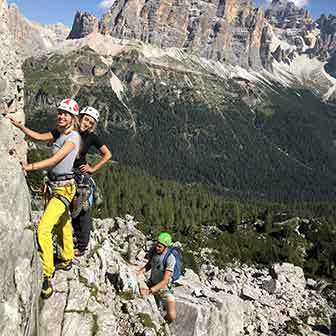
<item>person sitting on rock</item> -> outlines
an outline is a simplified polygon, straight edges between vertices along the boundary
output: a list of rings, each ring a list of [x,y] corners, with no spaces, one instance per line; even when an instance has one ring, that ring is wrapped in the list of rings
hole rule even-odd
[[[25,134],[33,139],[48,142],[52,141],[51,156],[47,159],[38,162],[23,164],[21,165],[26,172],[40,170],[48,168],[49,185],[51,190],[51,196],[38,225],[37,234],[40,255],[43,271],[43,281],[41,295],[45,299],[49,297],[53,294],[53,288],[51,282],[55,270],[53,249],[52,232],[55,225],[58,225],[57,235],[57,239],[61,249],[61,257],[62,261],[57,265],[57,269],[69,270],[72,266],[72,260],[74,256],[74,252],[71,219],[69,212],[69,206],[76,193],[76,188],[73,170],[73,165],[80,148],[80,136],[77,131],[79,106],[73,99],[67,98],[62,101],[58,107],[57,120],[56,129],[45,133],[39,133],[28,128],[9,116],[10,121]]]
[[[94,107],[87,106],[79,112],[79,131],[81,136],[82,142],[78,157],[74,163],[74,167],[76,175],[75,177],[78,185],[86,186],[90,189],[90,175],[100,169],[112,156],[110,151],[106,144],[93,132],[96,127],[99,120],[99,113]],[[74,230],[76,241],[75,256],[80,256],[84,254],[89,242],[91,227],[91,218],[89,212],[89,205],[85,206],[82,204],[77,214],[73,213],[73,218],[72,223]],[[101,158],[95,165],[88,165],[86,158],[88,152],[91,147],[95,148],[99,151]]]
[[[165,256],[168,252],[169,247],[172,246],[172,238],[170,234],[166,232],[161,232],[158,237],[157,241],[154,248],[151,252],[147,264],[137,271],[138,275],[146,273],[145,271],[151,270],[150,279],[148,285],[149,288],[140,288],[140,295],[143,297],[150,294],[154,295],[158,301],[163,303],[166,309],[167,313],[165,320],[169,323],[173,322],[176,318],[176,303],[174,293],[172,287],[172,276],[176,262],[175,256],[171,253],[165,261]]]

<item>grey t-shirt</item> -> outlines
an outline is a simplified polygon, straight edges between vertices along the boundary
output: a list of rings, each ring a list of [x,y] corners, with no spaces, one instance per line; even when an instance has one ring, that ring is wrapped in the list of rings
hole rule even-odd
[[[166,268],[165,268],[163,263],[164,259],[165,256],[168,251],[161,255],[154,253],[151,258],[151,271],[150,282],[155,285],[156,284],[160,282],[163,278],[164,272],[166,271],[170,271],[173,273],[176,262],[176,260],[173,254],[170,254],[167,259],[166,264]],[[172,281],[171,278],[168,286],[170,286]]]
[[[57,130],[53,130],[52,132],[54,140],[52,145],[51,152],[52,156],[63,146],[65,142],[71,142],[75,144],[75,148],[59,162],[55,166],[50,168],[49,170],[51,174],[56,176],[63,175],[71,174],[73,171],[73,165],[79,151],[80,145],[80,136],[77,131],[73,131],[68,134],[60,134]]]

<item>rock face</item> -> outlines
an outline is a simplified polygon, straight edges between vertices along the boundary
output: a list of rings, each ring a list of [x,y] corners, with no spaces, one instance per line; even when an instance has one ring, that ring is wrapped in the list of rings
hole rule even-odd
[[[334,77],[336,77],[336,52],[335,54],[336,48],[336,16],[330,15],[327,17],[323,14],[317,21],[318,26],[320,30],[320,35],[316,41],[313,49],[312,54],[318,57],[322,61],[329,61],[325,68],[328,73]]]
[[[61,23],[53,25],[44,25],[32,22],[23,17],[19,9],[16,5],[9,5],[8,10],[8,27],[13,37],[13,39],[16,45],[15,47],[17,51],[24,58],[43,53],[48,49],[53,48],[66,39],[70,29]]]
[[[308,28],[313,26],[313,19],[309,14],[308,10],[296,6],[294,2],[287,0],[272,0],[272,1],[268,9],[266,10],[265,15],[266,19],[275,27],[284,29],[289,28]]]
[[[327,17],[323,15],[315,22],[307,10],[301,7],[296,6],[294,2],[289,0],[272,0],[265,13],[261,9],[253,8],[251,0],[211,0],[207,1],[195,0],[185,0],[178,2],[171,0],[152,0],[148,1],[126,0],[116,0],[109,10],[99,22],[95,17],[85,12],[77,12],[69,39],[83,38],[93,32],[98,32],[124,40],[139,40],[163,48],[180,48],[202,57],[213,60],[240,66],[247,69],[259,70],[264,69],[273,72],[272,62],[279,63],[290,66],[298,55],[306,55],[310,58],[316,58],[323,62],[328,61],[326,71],[333,76],[335,69],[335,40],[334,36],[335,20],[333,16]]]
[[[99,21],[96,17],[92,15],[87,12],[84,12],[78,11],[75,16],[71,32],[67,38],[70,39],[77,39],[82,38],[94,32],[98,32]]]
[[[30,217],[30,199],[28,189],[19,162],[25,159],[26,148],[22,134],[19,134],[4,116],[9,113],[14,115],[19,120],[24,120],[23,107],[23,75],[20,67],[21,61],[15,48],[15,44],[9,29],[10,15],[6,2],[0,1],[0,71],[1,75],[0,84],[0,154],[1,158],[0,169],[0,260],[2,267],[0,274],[0,327],[2,335],[23,335],[26,331],[29,336],[34,328],[32,314],[35,308],[36,296],[38,284],[37,277],[38,267],[34,272],[30,269],[35,263],[37,256],[34,257],[33,238],[33,231],[29,229]]]
[[[335,77],[335,55],[336,41],[335,37],[336,27],[336,17],[332,15],[327,16],[323,14],[315,23],[306,9],[297,7],[294,2],[286,0],[273,0],[266,11],[265,16],[266,20],[273,29],[271,35],[273,35],[274,47],[271,54],[276,62],[290,65],[297,56],[302,55],[307,55],[310,59],[315,58],[322,62],[328,62],[324,68],[331,76]]]
[[[187,0],[178,2],[170,0],[132,1],[119,0],[115,2],[110,10],[102,19],[100,29],[102,33],[125,39],[137,39],[163,48],[170,47],[184,48],[206,58],[227,62],[245,67],[260,68],[261,64],[260,56],[261,38],[264,21],[262,10],[254,9],[249,0],[231,0],[191,1]]]

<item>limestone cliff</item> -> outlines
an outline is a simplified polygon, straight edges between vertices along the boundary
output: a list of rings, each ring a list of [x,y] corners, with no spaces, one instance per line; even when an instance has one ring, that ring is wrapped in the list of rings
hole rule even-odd
[[[293,1],[285,0],[272,0],[272,1],[269,7],[265,12],[265,16],[268,21],[272,23],[273,26],[284,29],[289,28],[308,28],[314,26],[313,19],[307,9],[301,7],[297,7]]]
[[[82,38],[94,32],[98,32],[98,28],[99,22],[97,18],[86,12],[84,12],[78,11],[75,16],[71,32],[67,38],[70,39],[75,39]]]
[[[44,25],[32,22],[23,17],[19,9],[16,5],[9,5],[8,10],[8,27],[13,37],[13,40],[15,44],[15,49],[20,53],[22,57],[27,57],[43,53],[46,50],[57,46],[60,42],[64,41],[69,33],[69,28],[62,24],[61,23],[52,25]]]
[[[0,1],[0,71],[1,75],[0,82],[0,170],[0,258],[1,269],[0,276],[0,329],[2,335],[22,335],[31,329],[31,316],[34,305],[37,283],[31,270],[31,265],[34,260],[33,253],[33,236],[32,231],[28,229],[30,218],[30,197],[23,173],[19,161],[25,159],[25,144],[22,136],[15,130],[4,116],[9,113],[14,114],[17,119],[24,120],[23,107],[23,76],[20,66],[20,60],[11,34],[9,30],[10,13],[6,2]]]
[[[100,23],[100,31],[104,34],[108,34],[123,39],[136,39],[165,48],[183,48],[193,53],[206,58],[230,63],[235,65],[239,65],[246,68],[251,67],[257,69],[261,68],[260,50],[261,46],[261,39],[264,23],[264,15],[262,10],[253,8],[251,0],[229,0],[193,1],[187,0],[178,2],[170,0],[131,1],[119,0],[113,4],[110,10],[102,19]]]

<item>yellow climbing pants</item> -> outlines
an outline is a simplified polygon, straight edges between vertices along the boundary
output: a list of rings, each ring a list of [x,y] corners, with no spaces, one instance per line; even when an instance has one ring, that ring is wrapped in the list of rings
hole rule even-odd
[[[55,269],[54,264],[52,233],[54,226],[57,225],[57,239],[58,243],[61,248],[61,258],[65,261],[69,261],[73,259],[74,255],[72,228],[71,219],[66,205],[58,198],[52,197],[49,202],[39,223],[37,233],[40,252],[40,258],[42,263],[43,275],[49,277],[53,275]],[[70,183],[69,185],[53,188],[53,194],[61,195],[71,202],[76,192],[76,186]]]

